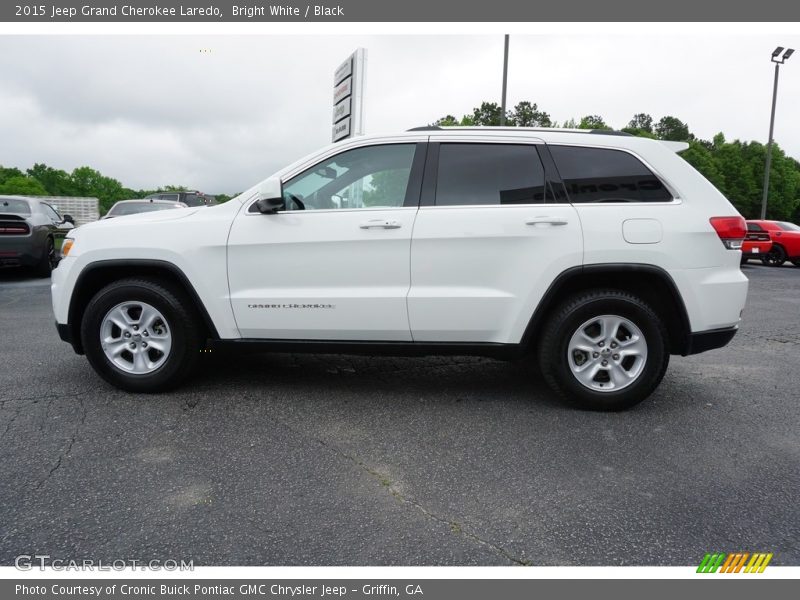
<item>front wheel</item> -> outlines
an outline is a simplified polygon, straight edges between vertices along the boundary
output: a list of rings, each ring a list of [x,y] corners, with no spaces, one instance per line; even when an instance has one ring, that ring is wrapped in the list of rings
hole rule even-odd
[[[546,381],[561,396],[583,408],[608,411],[624,410],[637,404],[649,396],[662,380],[669,361],[669,354],[666,330],[660,318],[643,300],[629,293],[616,290],[595,290],[576,295],[568,299],[560,310],[551,316],[542,336],[539,351],[539,362]]]
[[[113,283],[100,290],[88,304],[81,325],[81,338],[88,360],[99,375],[114,386],[133,392],[157,392],[175,387],[190,373],[197,360],[201,342],[200,328],[190,302],[180,290],[166,283],[140,279],[125,279]]]

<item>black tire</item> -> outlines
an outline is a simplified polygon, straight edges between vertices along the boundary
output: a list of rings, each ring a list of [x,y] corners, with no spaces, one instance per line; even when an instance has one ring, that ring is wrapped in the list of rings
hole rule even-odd
[[[800,267],[800,259],[792,259],[791,261],[794,266],[799,267]]]
[[[764,265],[777,267],[781,266],[786,262],[787,258],[786,252],[782,246],[774,244],[768,253],[762,257],[762,262]]]
[[[191,372],[197,361],[204,338],[198,317],[192,307],[191,302],[180,289],[164,281],[131,278],[115,282],[100,290],[88,304],[81,323],[81,339],[88,360],[97,373],[110,384],[127,391],[149,393],[169,390],[179,385]],[[100,339],[102,322],[111,309],[122,303],[139,301],[149,304],[162,314],[171,337],[171,348],[162,364],[152,372],[140,374],[126,372],[111,362],[104,352]]]
[[[743,254],[740,260],[740,265],[742,265],[742,266],[747,264],[749,259],[748,258],[747,256]]]
[[[662,321],[649,305],[636,296],[623,291],[609,289],[588,291],[567,298],[560,309],[550,316],[542,334],[538,352],[540,365],[545,381],[563,398],[583,409],[606,411],[619,411],[632,407],[647,398],[658,385],[663,377],[669,362],[669,351],[668,336]],[[632,383],[616,391],[596,391],[580,382],[569,366],[568,349],[570,340],[585,322],[602,315],[615,315],[627,319],[640,330],[647,346],[647,356],[641,369]]]
[[[57,264],[58,260],[53,239],[49,236],[45,243],[43,253],[36,268],[36,275],[43,278],[50,277],[53,270]]]

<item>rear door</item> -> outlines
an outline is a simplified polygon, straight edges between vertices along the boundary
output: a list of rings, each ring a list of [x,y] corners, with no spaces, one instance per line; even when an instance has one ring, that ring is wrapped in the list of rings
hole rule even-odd
[[[574,208],[567,201],[547,154],[540,152],[542,141],[529,138],[463,138],[456,141],[445,137],[432,136],[423,186],[422,204],[415,224],[411,248],[411,287],[408,298],[409,318],[414,342],[467,342],[518,343],[539,301],[556,276],[567,268],[582,264],[581,227]]]

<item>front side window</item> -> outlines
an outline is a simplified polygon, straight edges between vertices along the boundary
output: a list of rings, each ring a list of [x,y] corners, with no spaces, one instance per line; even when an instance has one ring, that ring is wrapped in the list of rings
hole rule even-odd
[[[330,158],[299,174],[286,182],[283,189],[287,210],[318,210],[403,207],[417,144],[393,144],[359,148],[347,151]]]
[[[625,202],[667,202],[673,199],[671,194],[657,177],[638,159],[630,153],[613,149],[550,145],[549,148],[572,203]]]
[[[440,145],[435,202],[436,206],[471,205],[506,205],[543,203],[545,199],[545,183],[544,170],[535,145],[489,144],[454,144]]]

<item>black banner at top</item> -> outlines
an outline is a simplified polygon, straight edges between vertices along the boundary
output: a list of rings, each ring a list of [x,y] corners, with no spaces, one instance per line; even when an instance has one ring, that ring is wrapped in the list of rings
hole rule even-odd
[[[556,2],[537,0],[394,0],[350,0],[303,2],[292,0],[283,2],[202,0],[56,0],[23,2],[0,3],[0,21],[11,22],[267,22],[508,22],[554,22],[558,21],[605,22],[681,21],[686,22],[777,22],[800,21],[800,3],[783,0],[671,0],[667,2],[649,2],[641,0],[560,0]]]

